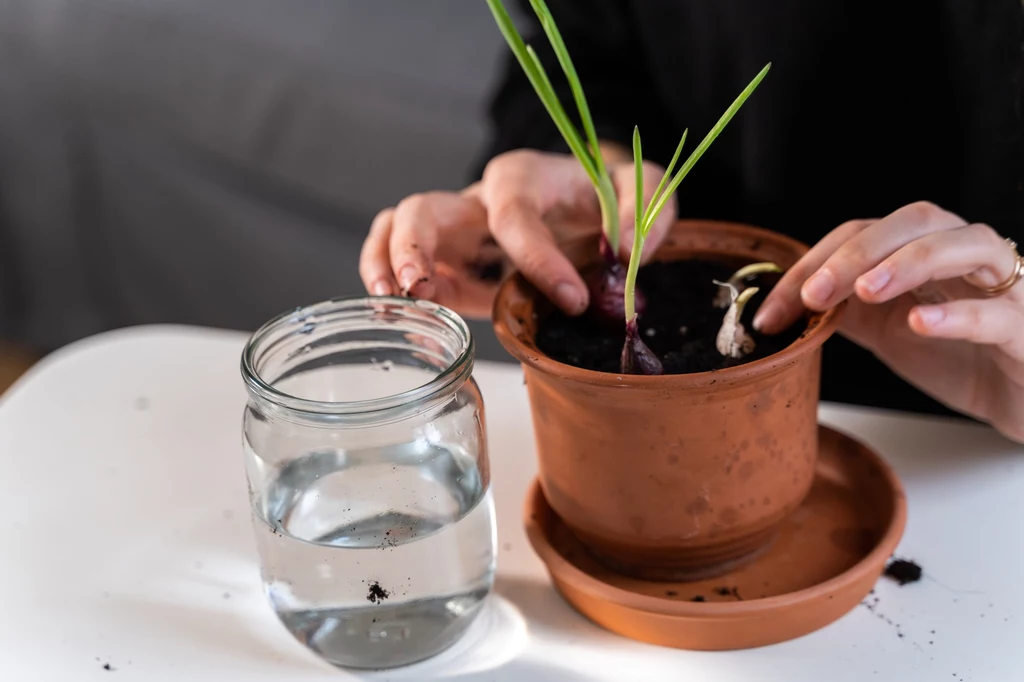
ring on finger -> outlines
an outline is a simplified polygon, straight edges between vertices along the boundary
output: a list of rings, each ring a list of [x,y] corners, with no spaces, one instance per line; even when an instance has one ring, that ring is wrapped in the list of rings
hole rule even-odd
[[[978,289],[987,296],[992,297],[1000,295],[1008,291],[1024,278],[1024,258],[1017,252],[1017,244],[1012,240],[1007,238],[1006,241],[1013,253],[1014,259],[1013,270],[1007,279],[997,285],[990,287],[985,287],[967,277],[962,278],[970,285]]]

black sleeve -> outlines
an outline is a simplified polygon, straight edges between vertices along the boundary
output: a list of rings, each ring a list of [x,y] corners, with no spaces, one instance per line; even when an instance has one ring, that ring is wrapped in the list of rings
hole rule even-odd
[[[648,78],[645,71],[628,0],[547,0],[547,4],[562,36],[581,82],[599,138],[615,141],[630,147],[634,124],[643,124],[633,116]],[[498,86],[490,106],[491,138],[475,169],[475,178],[479,178],[488,160],[504,152],[522,148],[568,152],[566,144],[511,51],[507,49]],[[527,0],[519,0],[517,8],[509,8],[519,27],[524,40],[537,52],[564,108],[583,135],[577,109],[567,81],[547,38]]]
[[[1014,239],[1024,254],[1024,4],[1008,0],[1002,4],[990,2],[982,13],[971,3],[950,2],[945,4],[948,60],[955,98],[951,100],[963,122],[961,166],[958,170],[962,218],[970,222],[985,222],[1002,235]]]

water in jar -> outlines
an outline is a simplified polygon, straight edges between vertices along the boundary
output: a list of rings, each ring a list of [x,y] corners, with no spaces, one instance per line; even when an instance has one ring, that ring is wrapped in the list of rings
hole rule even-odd
[[[319,451],[289,461],[272,475],[262,491],[253,491],[253,507],[265,589],[280,620],[298,640],[330,662],[343,667],[384,668],[410,664],[433,656],[457,642],[475,618],[493,584],[495,568],[495,519],[490,489],[485,489],[475,458],[457,448],[420,441],[380,449]],[[266,472],[272,469],[250,450],[251,463]]]

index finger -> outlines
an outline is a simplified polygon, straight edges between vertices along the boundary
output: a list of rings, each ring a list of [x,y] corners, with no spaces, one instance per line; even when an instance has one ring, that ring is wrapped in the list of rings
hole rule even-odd
[[[555,302],[568,315],[578,315],[585,311],[589,303],[589,294],[582,278],[570,261],[560,250],[553,235],[541,218],[540,212],[524,197],[503,192],[496,195],[488,207],[490,228],[494,238],[520,272],[546,296]]]
[[[391,207],[380,212],[373,221],[367,237],[362,247],[359,262],[359,273],[367,291],[374,296],[392,296],[398,289],[391,267],[389,244],[395,210]]]
[[[435,291],[435,266],[439,251],[446,240],[467,239],[469,230],[473,225],[479,225],[482,230],[487,217],[482,204],[470,193],[430,192],[409,197],[400,202],[396,210],[389,246],[392,270],[404,294],[431,299]]]
[[[875,222],[871,220],[853,220],[839,226],[817,243],[792,267],[786,271],[765,299],[756,314],[753,322],[754,328],[765,334],[774,334],[783,331],[797,320],[806,311],[802,301],[801,290],[805,282],[845,243]]]
[[[587,178],[575,165],[534,155],[509,156],[491,164],[485,172],[481,195],[488,214],[488,223],[492,236],[521,274],[568,315],[583,314],[589,303],[588,290],[582,278],[567,256],[560,249],[554,235],[542,218],[546,211],[562,203],[570,205],[585,193]]]
[[[841,245],[821,266],[804,285],[801,291],[803,302],[810,309],[823,311],[839,303],[855,293],[855,284],[859,277],[873,269],[890,256],[906,245],[928,235],[967,225],[965,221],[958,216],[926,202],[920,202],[902,207],[868,227]]]

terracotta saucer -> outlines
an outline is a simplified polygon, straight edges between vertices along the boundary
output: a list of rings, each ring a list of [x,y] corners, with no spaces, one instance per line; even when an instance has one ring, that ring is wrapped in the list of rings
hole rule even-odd
[[[774,541],[757,559],[732,572],[709,580],[683,583],[647,582],[614,574],[597,563],[551,510],[538,483],[534,482],[526,502],[526,531],[535,550],[547,567],[557,589],[574,608],[599,625],[625,637],[657,645],[694,650],[730,650],[757,647],[789,640],[815,631],[848,613],[870,592],[902,536],[907,514],[904,491],[897,477],[875,452],[849,437],[826,427],[820,427],[819,459],[813,488],[801,507],[784,523]]]

